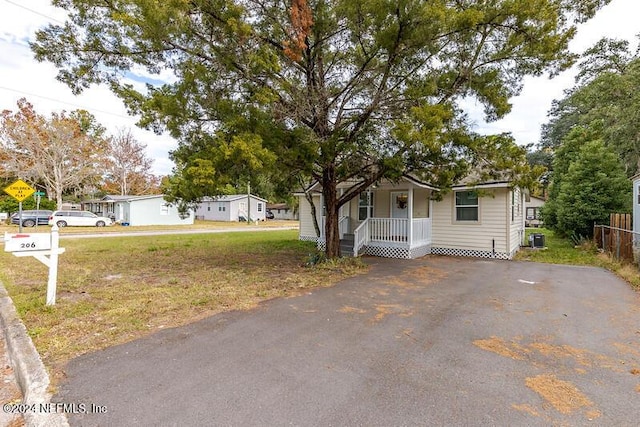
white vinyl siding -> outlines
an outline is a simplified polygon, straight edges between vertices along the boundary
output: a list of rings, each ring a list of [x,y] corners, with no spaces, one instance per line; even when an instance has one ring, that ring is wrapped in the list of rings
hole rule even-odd
[[[172,205],[168,205],[162,196],[151,196],[132,200],[128,202],[119,202],[123,207],[124,222],[129,222],[131,226],[155,225],[193,224],[194,216],[194,212],[190,210],[187,218],[181,219],[177,208]]]
[[[299,196],[299,202],[299,237],[310,237],[317,238],[317,237],[313,223],[313,219],[311,213],[311,206],[304,196]],[[320,200],[321,200],[319,195],[314,195],[313,199],[318,217],[318,221],[320,224],[321,219],[319,215],[321,211]]]
[[[512,253],[518,250],[524,238],[525,219],[524,204],[524,192],[517,188],[509,191],[509,200],[514,202],[510,208],[510,218],[513,217],[513,219],[509,225],[509,236],[510,246],[507,252]]]
[[[508,189],[504,189],[486,190],[478,200],[478,221],[455,221],[455,192],[451,192],[444,196],[443,200],[433,203],[432,225],[433,241],[433,247],[457,249],[464,249],[484,251],[492,251],[495,239],[495,252],[507,253],[508,240],[506,234],[505,223],[507,212],[510,207],[507,203]]]

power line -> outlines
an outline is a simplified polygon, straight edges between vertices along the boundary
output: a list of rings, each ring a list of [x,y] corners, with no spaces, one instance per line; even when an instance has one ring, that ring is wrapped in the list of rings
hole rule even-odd
[[[88,107],[48,97],[18,90],[0,86],[0,89],[21,94],[23,95],[27,95],[31,97],[35,97],[58,103],[63,104],[69,105],[84,110],[97,112],[113,116],[127,119],[131,119],[133,116],[124,116],[124,115],[102,110]]]
[[[20,4],[14,2],[10,0],[6,0],[4,1],[15,6],[23,9],[40,16],[61,24],[65,24],[64,22],[46,15],[41,13],[37,11],[26,7]]]

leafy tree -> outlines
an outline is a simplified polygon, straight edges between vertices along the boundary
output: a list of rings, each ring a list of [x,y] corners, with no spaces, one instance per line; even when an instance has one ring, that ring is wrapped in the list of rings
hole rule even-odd
[[[0,195],[0,212],[11,214],[19,210],[19,202],[11,196],[5,195]],[[38,206],[37,202],[35,197],[30,197],[22,201],[22,206],[23,210],[35,210]],[[56,202],[43,198],[40,201],[39,208],[47,210],[56,210]]]
[[[148,158],[145,152],[146,146],[136,140],[130,131],[121,129],[117,135],[109,139],[104,168],[106,172],[105,182],[103,187],[108,193],[126,195],[158,194],[159,190],[159,180],[151,172],[153,159]]]
[[[575,160],[571,162],[564,178],[559,186],[556,202],[557,210],[557,222],[556,229],[566,235],[593,236],[593,224],[608,224],[610,212],[623,212],[627,213],[631,211],[632,187],[616,155],[606,148],[602,140],[594,140],[584,143],[576,154]]]
[[[614,152],[618,154],[623,163],[628,176],[635,174],[640,168],[640,101],[640,59],[636,53],[631,53],[628,42],[604,39],[587,51],[581,62],[576,86],[567,92],[565,98],[554,102],[549,123],[543,126],[543,135],[542,146],[551,149],[558,148],[574,127],[579,126],[600,129],[604,143]]]
[[[64,191],[76,189],[85,184],[96,181],[99,175],[99,168],[103,155],[103,144],[100,136],[103,130],[89,113],[82,111],[54,114],[48,119],[36,113],[31,105],[24,99],[18,100],[18,112],[4,110],[0,117],[0,156],[5,161],[1,172],[6,176],[20,177],[35,182],[42,182],[50,198],[55,199],[59,208],[61,204]]]
[[[175,198],[189,203],[230,183],[232,177],[248,179],[253,172],[267,173],[281,184],[309,178],[321,183],[325,202],[327,254],[330,258],[339,254],[338,209],[370,185],[384,178],[395,181],[408,172],[445,189],[472,169],[480,171],[479,180],[509,168],[515,180],[528,173],[523,150],[516,148],[509,136],[481,137],[470,132],[457,102],[462,96],[475,96],[484,106],[487,119],[499,119],[511,109],[507,99],[519,92],[523,76],[562,71],[576,58],[566,48],[576,29],[568,16],[583,22],[610,0],[538,0],[452,1],[292,0],[289,4],[271,0],[202,0],[161,2],[145,0],[100,1],[90,0],[53,0],[68,11],[70,21],[63,26],[52,25],[39,32],[32,47],[38,59],[51,61],[60,69],[58,77],[77,93],[92,84],[106,81],[134,112],[142,114],[141,125],[168,130],[181,141],[173,156],[178,168],[168,182]],[[120,78],[138,66],[154,73],[166,68],[174,72],[175,82],[140,91]],[[338,183],[353,183],[342,195],[337,192]]]
[[[576,159],[582,145],[586,142],[601,139],[600,130],[581,127],[576,127],[567,136],[563,142],[555,152],[552,164],[551,183],[549,187],[549,196],[545,204],[541,210],[542,218],[546,227],[559,231],[558,224],[558,206],[557,202],[563,181],[568,172],[571,165]]]

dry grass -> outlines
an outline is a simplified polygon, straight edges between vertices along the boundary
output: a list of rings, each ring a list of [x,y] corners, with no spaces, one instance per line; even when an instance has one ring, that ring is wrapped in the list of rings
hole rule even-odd
[[[366,270],[360,260],[322,264],[311,268],[304,266],[305,260],[314,249],[313,243],[297,241],[297,231],[280,231],[267,232],[148,236],[101,239],[63,240],[62,245],[67,250],[60,258],[57,304],[53,307],[45,306],[47,269],[33,258],[16,258],[2,251],[0,274],[45,364],[54,370],[77,355],[138,338],[159,329],[186,324],[222,311],[249,309],[261,301],[276,297],[295,295],[308,288],[332,285],[343,278]]]
[[[106,234],[124,232],[142,232],[157,231],[180,230],[205,230],[240,229],[251,227],[257,227],[267,229],[287,227],[298,228],[300,222],[291,220],[272,220],[259,222],[256,226],[254,223],[221,221],[211,221],[197,220],[191,225],[165,225],[143,226],[122,226],[118,224],[106,227],[65,227],[60,229],[61,235],[85,234],[89,233]],[[23,228],[23,232],[36,233],[46,233],[50,232],[51,227],[40,225],[36,227]],[[0,233],[8,232],[11,233],[17,233],[19,228],[17,225],[9,225],[4,223],[0,223]]]

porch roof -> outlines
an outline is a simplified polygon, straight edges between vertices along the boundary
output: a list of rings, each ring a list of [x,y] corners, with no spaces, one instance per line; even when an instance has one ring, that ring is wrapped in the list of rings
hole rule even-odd
[[[435,191],[440,191],[440,189],[430,184],[423,182],[412,176],[408,175],[404,175],[400,178],[418,187],[423,188],[429,189]],[[321,193],[321,184],[317,181],[307,189],[308,192],[317,193]],[[359,181],[354,180],[343,182],[338,184],[337,188],[341,188],[350,187],[359,183]],[[387,184],[391,186],[396,185],[389,180],[384,180],[381,185],[387,186]],[[305,194],[304,190],[292,193],[296,196],[301,196]]]

